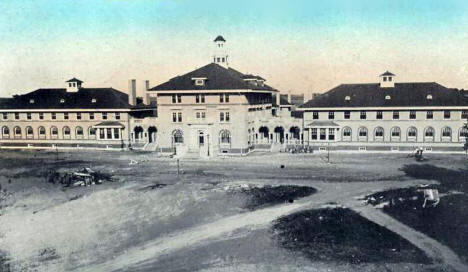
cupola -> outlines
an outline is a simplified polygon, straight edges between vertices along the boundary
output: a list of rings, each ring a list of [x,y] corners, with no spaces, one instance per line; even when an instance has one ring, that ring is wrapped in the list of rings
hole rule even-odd
[[[67,92],[76,92],[81,88],[83,81],[80,80],[76,78],[69,79],[71,80],[66,81],[67,85],[67,89],[66,87]]]
[[[213,62],[226,68],[228,68],[228,56],[227,51],[225,47],[226,41],[223,37],[224,36],[219,35],[213,40],[215,47],[213,57]]]
[[[386,72],[380,75],[380,87],[383,88],[394,88],[395,77],[397,77],[394,74],[388,71],[386,71]]]

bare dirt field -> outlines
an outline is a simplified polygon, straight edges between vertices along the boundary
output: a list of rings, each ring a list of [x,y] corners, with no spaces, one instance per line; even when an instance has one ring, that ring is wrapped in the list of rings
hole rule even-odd
[[[179,172],[176,159],[160,158],[150,153],[122,152],[94,152],[0,151],[0,271],[133,271],[451,271],[463,269],[465,264],[457,258],[463,255],[464,247],[453,246],[454,237],[439,238],[420,226],[415,226],[415,235],[400,232],[403,228],[387,218],[382,211],[365,205],[361,199],[368,194],[402,187],[441,182],[440,178],[416,175],[405,170],[408,165],[420,165],[404,153],[382,154],[332,154],[329,164],[321,154],[292,155],[286,154],[254,153],[247,157],[221,158],[206,160],[180,160]],[[70,187],[46,182],[49,169],[62,172],[78,170],[84,167],[110,174],[118,181],[89,186]],[[458,185],[465,179],[456,174],[466,169],[468,157],[461,155],[427,154],[424,164],[438,167],[458,177]],[[447,220],[458,214],[450,213],[441,218]],[[413,236],[422,242],[412,241]]]

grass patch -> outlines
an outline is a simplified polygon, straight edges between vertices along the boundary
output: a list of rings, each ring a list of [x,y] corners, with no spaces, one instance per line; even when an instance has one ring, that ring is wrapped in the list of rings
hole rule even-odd
[[[420,164],[413,164],[409,165],[405,165],[400,169],[408,176],[419,179],[435,180],[440,182],[440,185],[437,187],[442,191],[448,191],[453,190],[468,193],[468,182],[467,178],[468,174],[468,170],[458,169],[460,170],[453,170],[432,165],[428,164],[418,165]]]
[[[405,224],[435,239],[451,248],[466,262],[468,262],[468,200],[468,196],[463,194],[453,194],[441,198],[440,202],[435,208],[422,209],[420,205],[416,202],[407,202],[390,206],[384,207],[385,212]]]
[[[416,263],[428,263],[432,262],[421,251],[404,239],[389,230],[370,221],[350,210],[341,208],[310,210],[296,213],[276,220],[272,228],[280,245],[289,250],[302,252],[306,256],[314,261],[330,261],[350,263],[397,263],[401,262]]]

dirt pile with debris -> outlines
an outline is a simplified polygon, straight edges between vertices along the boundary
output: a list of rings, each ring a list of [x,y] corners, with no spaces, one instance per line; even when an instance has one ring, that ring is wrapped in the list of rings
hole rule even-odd
[[[47,174],[46,180],[50,183],[57,184],[61,184],[65,187],[88,186],[97,184],[101,184],[104,182],[114,182],[118,180],[114,178],[111,175],[103,172],[95,171],[87,167],[80,169],[82,170],[67,172],[57,172],[54,170],[49,170]]]

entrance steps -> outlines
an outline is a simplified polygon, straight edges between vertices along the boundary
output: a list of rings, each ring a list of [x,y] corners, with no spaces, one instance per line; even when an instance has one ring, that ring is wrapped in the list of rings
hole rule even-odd
[[[270,150],[271,152],[275,152],[278,153],[282,150],[280,149],[283,149],[283,144],[277,143],[273,144],[272,143]]]
[[[142,149],[146,151],[150,151],[154,152],[157,151],[158,145],[157,143],[153,142],[154,143],[149,143],[145,144],[144,148]]]

